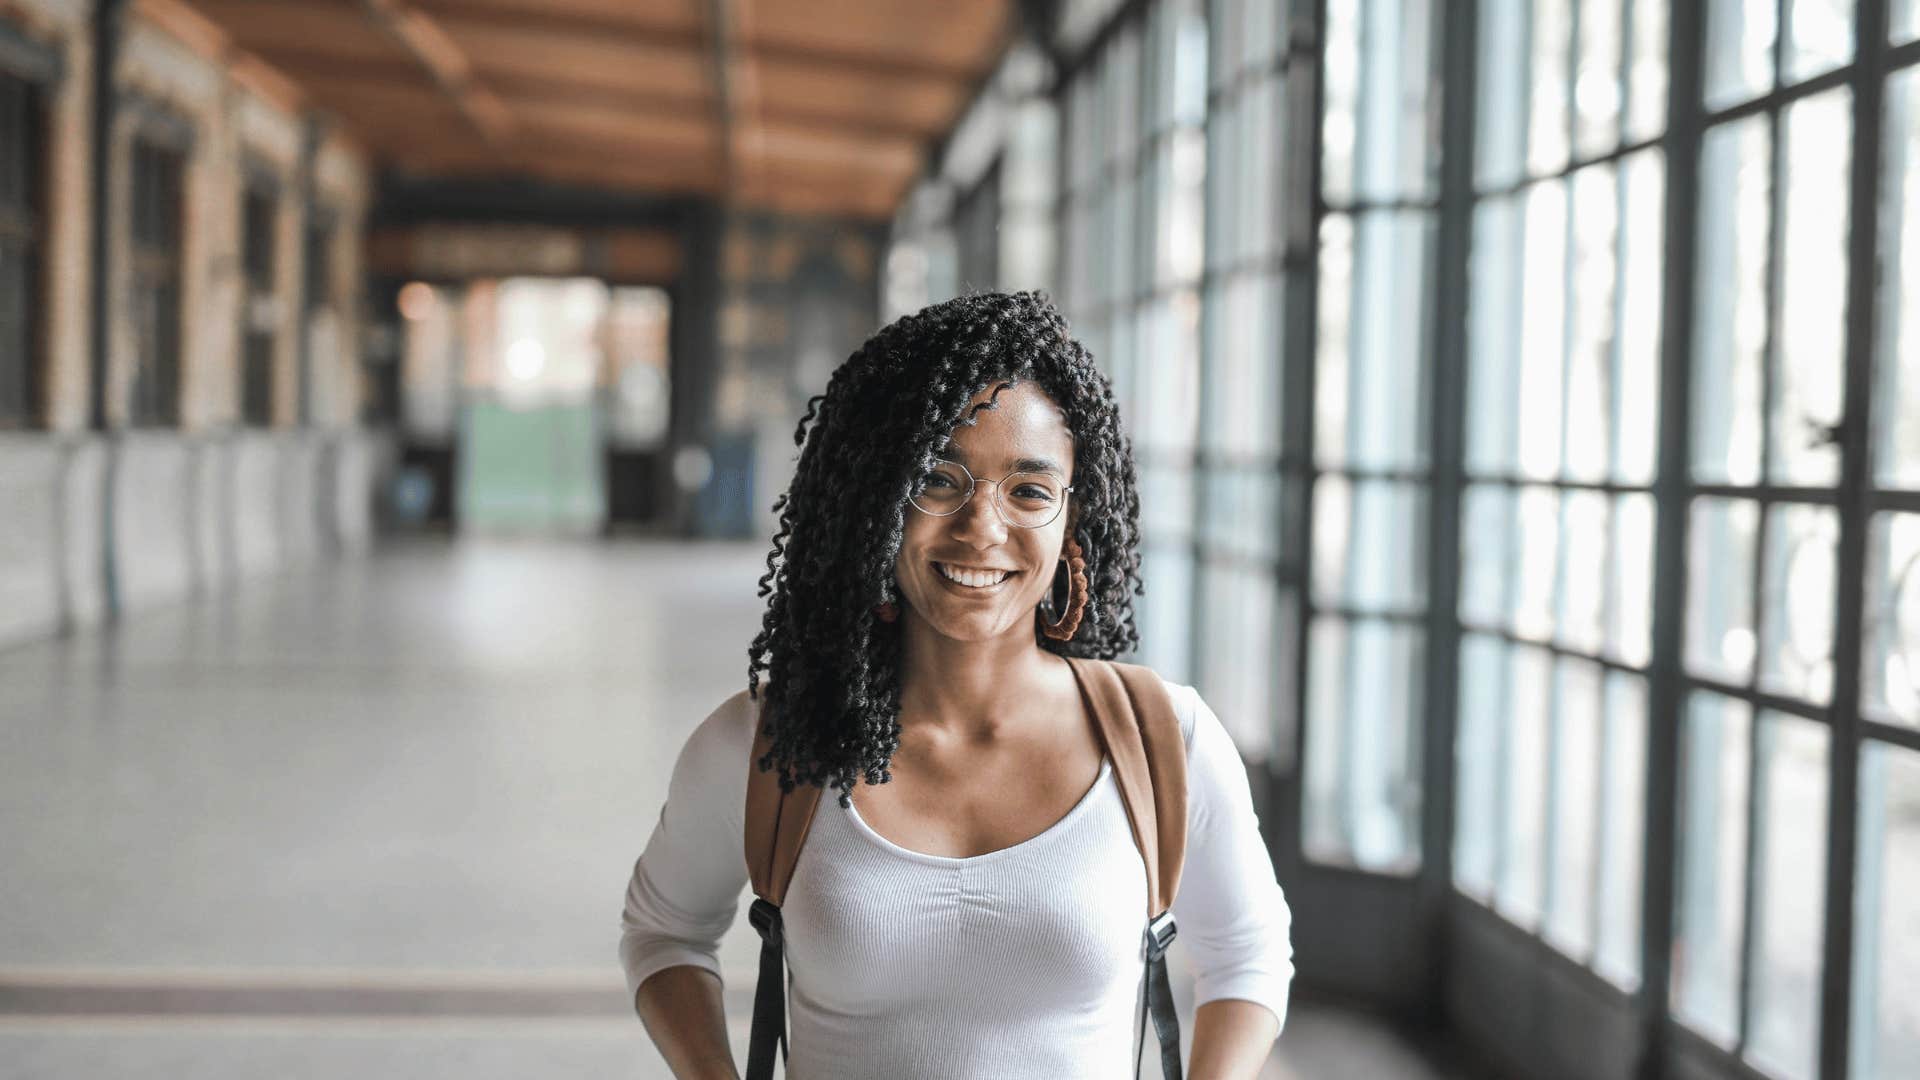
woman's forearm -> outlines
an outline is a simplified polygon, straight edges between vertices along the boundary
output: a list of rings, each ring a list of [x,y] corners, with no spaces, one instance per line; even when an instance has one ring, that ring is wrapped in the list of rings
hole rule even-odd
[[[676,965],[652,974],[639,986],[634,1005],[646,1029],[677,1080],[739,1080],[727,1035],[720,979],[710,970],[690,965]]]
[[[1197,1009],[1188,1075],[1191,1080],[1255,1080],[1269,1056],[1279,1031],[1273,1012],[1263,1005],[1240,999],[1220,999],[1205,1003]]]

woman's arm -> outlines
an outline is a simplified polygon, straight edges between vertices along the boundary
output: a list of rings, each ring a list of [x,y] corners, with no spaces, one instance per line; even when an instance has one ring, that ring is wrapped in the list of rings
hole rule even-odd
[[[739,1080],[727,1035],[720,979],[712,971],[692,965],[678,965],[661,970],[646,979],[636,992],[635,1007],[645,1027],[677,1080]]]
[[[1196,1011],[1191,1060],[1187,1072],[1189,1080],[1255,1080],[1268,1058],[1279,1031],[1279,1024],[1270,1008],[1249,1001],[1234,999],[1216,999],[1200,1006]]]
[[[1222,724],[1191,687],[1170,687],[1177,707],[1192,723],[1188,746],[1188,845],[1180,888],[1173,905],[1180,943],[1186,946],[1194,969],[1196,1012],[1189,1073],[1195,1080],[1249,1080],[1257,1075],[1284,1023],[1293,971],[1290,912],[1262,838],[1243,762]]]
[[[677,757],[660,816],[629,880],[621,922],[620,954],[633,1006],[677,1078],[735,1077],[722,1007],[718,943],[733,924],[748,876],[744,855],[744,799],[757,709],[742,692],[721,705],[692,732]]]

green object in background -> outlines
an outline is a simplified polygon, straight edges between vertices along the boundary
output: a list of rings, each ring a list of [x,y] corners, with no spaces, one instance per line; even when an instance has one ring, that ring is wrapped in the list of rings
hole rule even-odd
[[[458,492],[458,518],[463,529],[480,531],[579,535],[598,532],[603,527],[606,505],[601,431],[597,406],[590,400],[513,409],[497,401],[472,399],[462,408]]]

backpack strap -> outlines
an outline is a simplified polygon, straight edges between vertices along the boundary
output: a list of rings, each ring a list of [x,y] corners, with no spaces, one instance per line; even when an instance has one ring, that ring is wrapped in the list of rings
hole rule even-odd
[[[798,783],[790,793],[781,791],[778,771],[762,771],[757,764],[772,744],[766,729],[766,703],[763,699],[757,718],[746,793],[744,850],[755,900],[750,910],[750,921],[763,940],[750,1037],[746,1080],[773,1080],[773,1054],[777,1043],[784,1061],[787,1056],[783,922],[781,906],[822,793],[822,787]]]
[[[1186,753],[1177,715],[1161,678],[1148,667],[1127,663],[1069,658],[1114,768],[1136,841],[1147,867],[1149,919],[1167,913],[1178,890],[1184,862],[1187,828]]]
[[[1136,1058],[1136,1078],[1147,1019],[1150,1015],[1161,1050],[1161,1069],[1164,1080],[1181,1080],[1180,1037],[1164,955],[1178,931],[1170,907],[1178,891],[1186,847],[1187,797],[1185,741],[1169,694],[1157,673],[1141,665],[1069,658],[1106,747],[1146,867],[1149,896],[1144,948],[1146,966]]]

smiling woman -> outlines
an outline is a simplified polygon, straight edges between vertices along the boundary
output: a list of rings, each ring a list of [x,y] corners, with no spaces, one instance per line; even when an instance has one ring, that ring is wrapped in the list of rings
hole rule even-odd
[[[792,971],[789,1077],[1114,1078],[1139,1056],[1145,1000],[1179,1080],[1179,1042],[1160,956],[1176,922],[1196,970],[1193,1078],[1254,1077],[1279,1031],[1291,981],[1290,915],[1261,838],[1243,765],[1221,723],[1193,689],[1129,668],[1124,695],[1140,731],[1132,742],[1097,671],[1137,646],[1130,598],[1140,592],[1135,468],[1108,381],[1042,294],[964,296],[887,325],[837,369],[795,432],[802,451],[761,587],[769,608],[749,654],[748,688],[717,707],[679,753],[666,806],[629,883],[620,951],[637,1011],[678,1076],[735,1077],[717,982],[717,943],[734,919],[756,836],[778,836],[790,878],[769,888],[756,868],[754,921],[765,939],[752,1075],[770,1075],[785,961]],[[838,807],[813,812],[820,789],[838,790]],[[1142,908],[1152,917],[1142,967]]]

